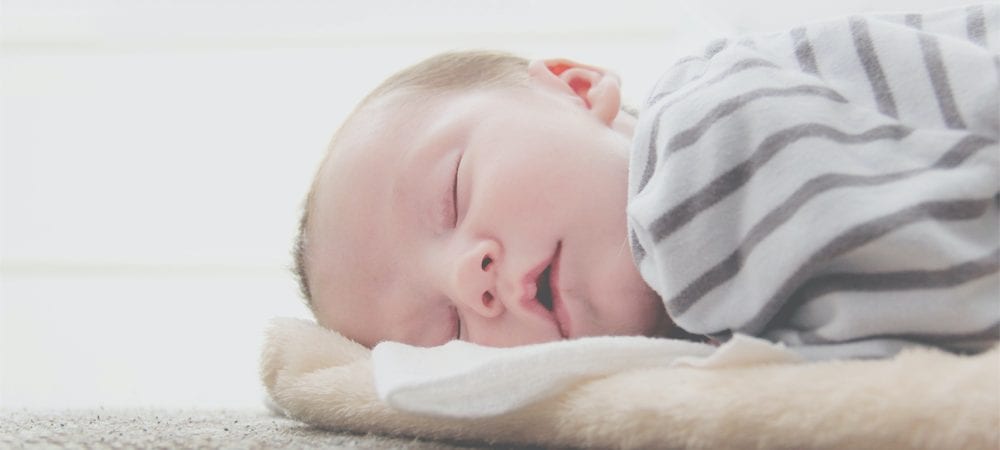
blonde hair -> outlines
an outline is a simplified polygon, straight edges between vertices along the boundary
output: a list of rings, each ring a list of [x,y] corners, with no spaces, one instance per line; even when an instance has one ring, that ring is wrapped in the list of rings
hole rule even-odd
[[[494,51],[475,50],[443,53],[433,56],[404,69],[387,78],[361,101],[343,124],[348,124],[358,111],[373,101],[388,94],[401,91],[429,94],[463,91],[482,88],[526,85],[529,80],[527,59],[507,53]],[[312,209],[316,182],[315,178],[305,200],[296,239],[293,248],[293,271],[298,281],[301,294],[309,307],[315,312],[307,272],[307,257],[309,218]],[[328,147],[327,154],[334,148],[340,131],[338,130]]]

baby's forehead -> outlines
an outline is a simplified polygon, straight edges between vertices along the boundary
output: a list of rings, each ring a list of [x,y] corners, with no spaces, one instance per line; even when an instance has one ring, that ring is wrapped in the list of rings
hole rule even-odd
[[[373,99],[357,108],[345,121],[337,131],[329,147],[324,165],[331,163],[344,164],[340,157],[345,153],[350,153],[355,149],[366,151],[367,147],[382,144],[389,138],[411,139],[420,129],[415,125],[428,115],[434,113],[434,100],[429,100],[422,109],[410,96],[394,95]]]
[[[507,97],[519,91],[524,91],[524,87],[510,86],[492,86],[488,87],[473,87],[458,89],[432,90],[412,90],[402,89],[386,93],[374,98],[367,99],[352,115],[344,125],[341,131],[352,129],[362,130],[373,125],[405,124],[417,118],[425,118],[429,115],[440,114],[460,114],[464,111],[474,110],[476,105],[490,98]]]
[[[362,153],[355,156],[364,157],[366,152],[373,151],[373,147],[389,147],[377,149],[382,153],[400,154],[412,145],[417,145],[419,139],[427,134],[428,127],[432,126],[443,113],[459,99],[467,98],[468,94],[454,93],[444,93],[437,95],[400,92],[387,94],[369,101],[358,108],[344,123],[336,134],[331,144],[325,165],[332,164],[342,165],[351,163],[344,153]]]

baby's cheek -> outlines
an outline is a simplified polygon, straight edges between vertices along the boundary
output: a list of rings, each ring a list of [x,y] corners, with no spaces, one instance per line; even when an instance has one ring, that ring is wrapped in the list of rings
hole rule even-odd
[[[482,189],[480,198],[490,210],[496,212],[498,216],[495,220],[507,218],[518,221],[540,218],[539,213],[553,206],[553,186],[547,173],[523,155],[511,155],[504,158],[497,158],[487,176],[481,181]]]

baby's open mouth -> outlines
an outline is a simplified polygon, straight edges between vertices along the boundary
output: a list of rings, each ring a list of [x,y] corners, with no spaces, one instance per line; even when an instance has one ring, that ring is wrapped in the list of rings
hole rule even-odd
[[[550,285],[550,283],[552,264],[549,264],[540,275],[536,284],[537,288],[536,297],[539,303],[549,311],[553,311],[553,297]]]
[[[562,241],[556,244],[555,251],[549,260],[539,262],[532,271],[525,275],[524,279],[525,287],[525,294],[522,298],[522,305],[534,314],[545,319],[553,324],[563,339],[569,338],[569,317],[560,290],[560,274]]]

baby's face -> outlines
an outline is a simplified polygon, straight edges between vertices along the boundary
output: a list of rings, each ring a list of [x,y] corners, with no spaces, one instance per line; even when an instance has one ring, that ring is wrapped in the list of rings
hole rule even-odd
[[[626,216],[627,162],[630,133],[620,117],[612,125],[595,118],[585,103],[553,88],[536,86],[443,95],[429,102],[401,94],[376,100],[356,115],[344,130],[320,171],[311,219],[307,258],[314,305],[319,322],[369,347],[385,339],[423,346],[439,345],[456,338],[491,346],[508,346],[595,335],[633,335],[653,333],[665,318],[661,302],[636,273],[627,241]]]

